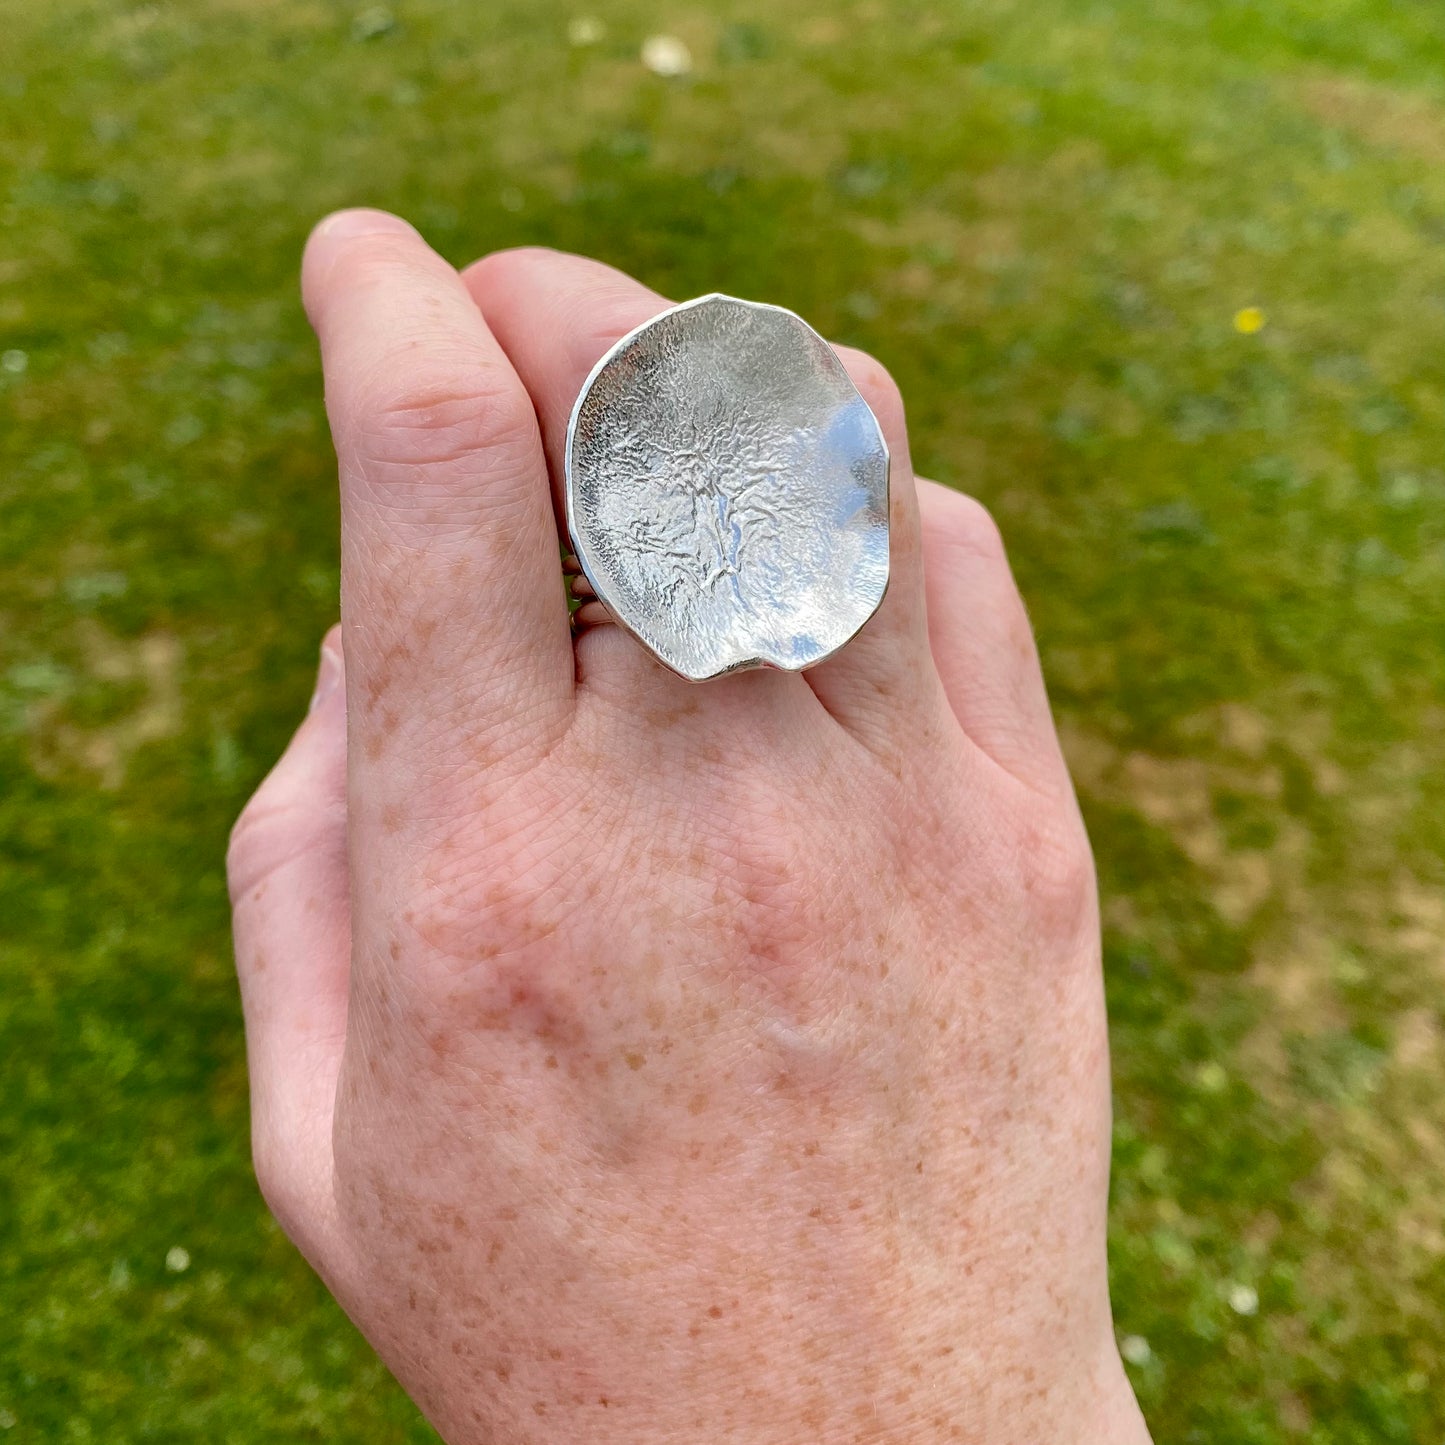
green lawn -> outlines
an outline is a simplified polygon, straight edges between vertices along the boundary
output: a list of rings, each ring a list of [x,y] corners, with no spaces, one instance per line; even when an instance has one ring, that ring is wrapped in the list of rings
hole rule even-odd
[[[429,1433],[266,1216],[248,1174],[245,1078],[221,864],[227,825],[305,707],[319,635],[336,611],[336,502],[315,357],[295,296],[304,233],[328,207],[363,201],[402,210],[454,261],[527,240],[600,254],[680,298],[715,288],[784,303],[889,364],[910,400],[919,467],[985,499],[1011,543],[1101,860],[1117,1078],[1113,1280],[1125,1355],[1160,1442],[1438,1442],[1445,1433],[1445,14],[1439,0],[1003,0],[560,7],[551,0],[157,0],[11,0],[0,21],[0,1441],[426,1441]],[[694,70],[665,80],[638,63],[642,39],[658,31],[686,40]],[[589,45],[568,25],[590,13],[607,24]]]

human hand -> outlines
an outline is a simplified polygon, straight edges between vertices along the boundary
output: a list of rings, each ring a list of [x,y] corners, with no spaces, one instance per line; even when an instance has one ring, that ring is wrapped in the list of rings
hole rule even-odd
[[[559,566],[555,487],[571,402],[603,350],[666,303],[599,263],[543,251],[502,252],[459,275],[394,217],[351,211],[322,224],[307,247],[303,292],[321,344],[343,496],[343,605],[311,714],[236,826],[229,863],[252,1081],[255,1169],[276,1216],[448,1442],[465,1442],[1128,1442],[1148,1439],[1115,1351],[1104,1267],[1110,1100],[1091,856],[1051,722],[1029,627],[994,527],[976,503],[912,476],[900,399],[875,361],[843,353],[886,434],[893,458],[892,584],[879,614],[843,652],[805,675],[749,671],[696,687],[671,676],[615,625],[571,636]]]

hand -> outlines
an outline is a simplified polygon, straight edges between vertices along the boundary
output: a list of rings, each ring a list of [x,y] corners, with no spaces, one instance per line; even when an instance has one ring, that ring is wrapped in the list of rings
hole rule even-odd
[[[671,676],[615,625],[571,637],[559,566],[556,485],[568,411],[590,367],[615,339],[666,304],[599,263],[540,250],[495,254],[460,276],[395,217],[350,211],[321,225],[304,258],[304,299],[320,339],[343,498],[343,623],[327,640],[314,710],[237,825],[229,862],[251,1068],[256,1172],[276,1216],[448,1442],[464,1442],[1104,1442],[1147,1440],[1115,1351],[1104,1266],[1110,1098],[1092,857],[1051,722],[1030,631],[995,529],[978,504],[912,476],[900,398],[876,361],[848,352],[844,360],[883,425],[893,456],[893,582],[881,611],[840,655],[803,676],[755,670],[694,687]]]

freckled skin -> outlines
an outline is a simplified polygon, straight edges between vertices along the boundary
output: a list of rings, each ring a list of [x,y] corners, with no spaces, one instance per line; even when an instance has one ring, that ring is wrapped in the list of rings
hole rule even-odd
[[[446,508],[476,507],[477,476],[519,477],[530,446],[543,496],[576,367],[656,305],[636,284],[575,258],[512,252],[468,273],[471,298],[531,394],[508,440],[474,441],[475,375],[419,381],[383,422],[350,396],[333,309],[407,265],[416,303],[385,312],[388,327],[440,326],[455,311],[449,268],[387,231],[367,256],[313,240],[306,296],[322,337],[347,516],[344,682],[317,707],[237,828],[230,863],[252,1063],[258,1176],[280,1219],[450,1445],[870,1442],[1148,1442],[1114,1348],[1104,1257],[1110,1104],[1097,911],[1089,846],[1059,757],[1022,611],[987,519],[926,483],[919,518],[899,410],[876,363],[846,355],[895,452],[894,582],[873,634],[808,678],[748,672],[693,689],[662,673],[615,627],[586,632],[552,701],[553,672],[528,673],[548,626],[542,581],[522,586],[524,540],[496,522],[451,530]],[[521,612],[543,630],[494,643],[491,619]],[[389,343],[395,364],[417,350],[410,331]],[[565,323],[545,308],[567,294],[578,308]]]

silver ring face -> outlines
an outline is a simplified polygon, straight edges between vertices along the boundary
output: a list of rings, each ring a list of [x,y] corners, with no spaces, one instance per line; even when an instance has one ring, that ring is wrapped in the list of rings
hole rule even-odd
[[[574,407],[566,441],[565,484],[569,534],[583,571],[610,615],[675,672],[697,682],[754,665],[801,671],[831,655],[849,641],[877,609],[887,588],[889,565],[889,454],[879,425],[830,346],[800,318],[784,309],[713,294],[668,310],[620,340],[593,370]]]

